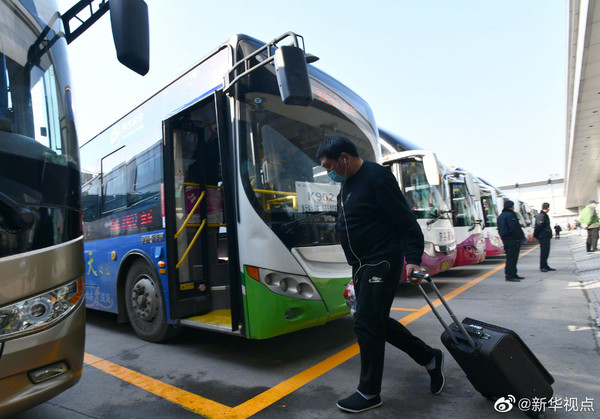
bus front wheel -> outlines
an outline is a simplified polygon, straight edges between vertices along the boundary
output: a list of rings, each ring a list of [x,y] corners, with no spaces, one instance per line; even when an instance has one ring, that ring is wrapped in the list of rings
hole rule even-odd
[[[125,302],[128,318],[136,334],[142,339],[153,342],[161,342],[171,337],[176,333],[175,328],[167,323],[166,318],[164,299],[158,278],[154,270],[144,260],[137,260],[130,268],[127,275],[125,287]]]

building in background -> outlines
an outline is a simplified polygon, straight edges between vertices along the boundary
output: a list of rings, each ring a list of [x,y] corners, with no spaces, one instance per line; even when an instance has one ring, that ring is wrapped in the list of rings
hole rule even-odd
[[[566,208],[565,183],[563,178],[552,178],[543,181],[524,183],[498,187],[510,197],[515,198],[527,203],[530,207],[538,212],[541,210],[542,203],[547,202],[550,204],[549,216],[553,226],[557,223],[566,231],[569,222],[573,227],[573,222],[578,218],[578,208]]]

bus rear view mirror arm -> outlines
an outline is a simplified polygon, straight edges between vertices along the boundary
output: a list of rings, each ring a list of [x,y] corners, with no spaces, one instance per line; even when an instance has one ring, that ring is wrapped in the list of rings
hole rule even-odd
[[[35,217],[32,211],[20,205],[2,192],[0,192],[0,220],[4,221],[4,227],[12,231],[22,231],[28,229],[33,225]]]
[[[282,101],[288,105],[308,106],[313,99],[307,64],[317,61],[318,57],[311,54],[305,54],[304,49],[300,47],[299,41],[302,37],[292,32],[287,32],[236,62],[226,74],[224,92],[229,94],[236,83],[259,68],[274,63],[278,85]],[[292,44],[278,47],[277,44],[283,40],[291,38]],[[256,64],[251,63],[252,59],[257,60]],[[264,55],[259,60],[258,55]],[[236,75],[236,71],[242,71]]]

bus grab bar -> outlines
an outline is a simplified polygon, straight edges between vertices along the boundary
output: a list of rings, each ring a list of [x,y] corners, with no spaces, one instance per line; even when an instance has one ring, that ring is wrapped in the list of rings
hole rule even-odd
[[[197,209],[200,203],[203,199],[205,195],[205,191],[203,191],[197,201],[180,228],[175,235],[174,238],[177,239],[178,237],[183,231],[187,226],[191,218]]]
[[[176,269],[178,269],[187,257],[191,249],[194,245],[200,234],[206,224],[206,220],[207,219],[203,220],[201,225],[182,257],[180,261],[176,264]]]
[[[202,191],[201,195],[184,221],[180,228],[174,236],[176,240],[187,227],[192,227],[199,226],[196,224],[190,224],[189,222],[196,211],[202,200],[204,199],[206,192]],[[192,240],[188,246],[182,257],[176,265],[176,269],[178,270],[187,257],[191,249],[194,245],[202,231],[207,224],[207,220],[204,218]],[[206,185],[207,188],[216,189],[223,189],[220,186]],[[189,186],[199,186],[199,184],[185,182],[184,185]],[[226,224],[209,224],[209,226],[218,226],[216,227],[226,226]]]

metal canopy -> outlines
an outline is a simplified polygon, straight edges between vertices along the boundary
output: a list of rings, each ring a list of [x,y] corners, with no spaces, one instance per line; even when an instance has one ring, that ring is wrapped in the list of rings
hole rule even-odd
[[[600,178],[600,7],[595,0],[570,0],[569,17],[568,82],[566,161],[565,173],[566,183],[566,208],[582,207],[591,199],[598,199],[600,192],[598,185]]]

